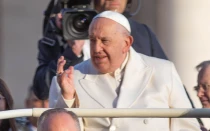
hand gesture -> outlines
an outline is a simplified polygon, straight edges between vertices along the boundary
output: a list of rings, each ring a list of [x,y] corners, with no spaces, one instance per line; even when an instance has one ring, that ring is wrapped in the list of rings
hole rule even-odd
[[[66,62],[66,61],[62,55],[58,60],[57,65],[57,80],[59,85],[61,89],[61,92],[64,98],[68,100],[69,100],[73,99],[75,94],[74,81],[74,77],[73,75],[74,69],[71,65],[67,70],[64,71],[64,66]]]

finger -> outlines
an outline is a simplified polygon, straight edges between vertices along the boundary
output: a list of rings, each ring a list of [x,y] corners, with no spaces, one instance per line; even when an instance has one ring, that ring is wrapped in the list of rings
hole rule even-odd
[[[58,64],[59,63],[64,60],[64,56],[60,56],[57,62],[57,66]]]
[[[58,59],[57,66],[57,72],[55,73],[59,74],[64,72],[64,66],[66,62],[66,59],[65,61],[63,56],[62,56]]]
[[[60,76],[60,80],[62,81],[66,79],[67,77],[67,72],[66,74],[67,70],[65,70]]]
[[[73,88],[74,82],[74,77],[73,72],[74,70],[72,66],[70,66],[65,72],[66,75],[65,76],[68,80],[68,84],[69,82],[72,86]]]
[[[73,74],[74,76],[73,72],[74,74],[74,70],[73,66],[71,66],[67,69],[69,70],[66,70],[66,72],[69,78],[72,79],[73,79]]]
[[[64,66],[66,62],[66,60],[61,61],[59,64],[58,62],[57,71],[57,72],[55,73],[60,74],[64,72]]]
[[[71,66],[67,69],[69,69],[71,75],[72,73],[72,76],[74,72],[74,68],[75,67]]]
[[[69,75],[73,75],[74,68],[72,67],[74,66],[70,66],[66,71],[65,69],[65,73]]]

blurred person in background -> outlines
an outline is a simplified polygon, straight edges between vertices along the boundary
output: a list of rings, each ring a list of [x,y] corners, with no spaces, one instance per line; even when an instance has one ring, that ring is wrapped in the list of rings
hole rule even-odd
[[[199,72],[198,74],[197,81],[197,86],[195,86],[195,90],[197,91],[197,95],[199,98],[204,109],[205,108],[210,108],[210,61],[205,61],[201,63],[197,66],[196,67]]]
[[[0,78],[0,111],[11,110],[13,109],[13,99],[7,86],[5,82]],[[0,120],[0,131],[17,131],[17,129],[15,124],[15,120],[11,118],[12,119],[8,119]]]
[[[25,107],[28,108],[47,108],[49,107],[48,100],[41,100],[37,98],[33,91],[32,86],[30,86],[28,90],[27,96],[25,100]],[[37,131],[37,122],[38,118],[36,117],[32,117],[32,116],[30,117],[26,117],[28,118],[24,117],[16,118],[17,125],[18,129],[18,131]]]
[[[89,58],[90,58],[89,49],[89,42],[83,40],[77,41],[65,41],[62,35],[62,31],[61,26],[62,28],[61,20],[62,22],[62,17],[61,13],[59,13],[62,8],[61,4],[57,3],[55,7],[53,7],[55,1],[51,0],[47,9],[45,12],[46,18],[45,16],[45,24],[49,21],[48,28],[44,25],[45,32],[44,36],[39,42],[39,52],[38,57],[39,65],[36,71],[34,79],[34,91],[39,99],[48,99],[49,95],[49,86],[51,82],[52,77],[56,75],[56,64],[57,60],[61,55],[65,57],[66,63],[64,68],[66,69],[70,66],[73,66]],[[168,59],[167,58],[160,45],[154,33],[150,29],[147,25],[139,23],[129,18],[129,22],[131,26],[131,30],[132,30],[131,34],[134,38],[134,43],[133,41],[132,47],[138,52],[146,55],[164,59]],[[99,13],[106,10],[113,10],[117,12],[122,13],[129,17],[130,13],[126,11],[126,7],[132,4],[132,0],[93,0],[94,4],[93,3],[94,7]],[[52,17],[47,17],[48,16],[54,16]]]
[[[49,107],[49,103],[48,100],[42,100],[38,99],[36,95],[34,93],[32,87],[30,87],[29,90],[28,95],[25,101],[25,104],[26,108],[47,108]],[[37,122],[38,118],[36,117],[29,117],[28,119],[29,121],[27,125],[28,130],[26,131],[36,131],[37,129]]]
[[[33,87],[34,85],[34,92],[39,99],[44,100],[48,99],[49,91],[49,87],[53,76],[55,75],[57,66],[57,60],[61,55],[64,56],[67,62],[65,68],[69,66],[73,66],[89,58],[90,58],[89,53],[87,50],[89,50],[89,41],[87,40],[79,40],[69,41],[71,40],[66,41],[63,37],[62,33],[61,20],[61,15],[59,12],[62,10],[63,6],[60,1],[55,2],[55,0],[51,0],[45,12],[45,17],[43,27],[43,38],[40,39],[38,43],[38,60],[39,64],[37,68],[35,73]],[[56,3],[55,5],[53,4]]]
[[[48,108],[49,106],[48,100],[41,100],[37,98],[33,91],[32,86],[30,86],[28,92],[27,96],[25,100],[25,107],[28,108]],[[18,130],[19,129],[22,131],[37,131],[37,122],[38,118],[36,117],[28,117],[26,121],[24,122],[26,123],[23,123],[19,122],[18,126]]]
[[[54,109],[50,109],[42,113],[38,120],[37,127],[38,127],[38,131],[81,131],[79,121],[77,115],[70,111],[65,110],[65,109],[60,108],[56,108]]]
[[[201,104],[202,104],[203,108],[210,108],[210,61],[205,61],[196,66],[196,68],[198,71],[197,84],[198,85],[193,88],[197,91],[197,95],[200,100]],[[207,130],[203,127],[202,126],[203,131]],[[202,122],[201,125],[203,126]]]

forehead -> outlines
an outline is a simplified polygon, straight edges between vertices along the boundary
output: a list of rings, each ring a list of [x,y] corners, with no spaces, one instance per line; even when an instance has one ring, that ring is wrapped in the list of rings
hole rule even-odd
[[[110,0],[96,0],[93,2],[97,4],[100,3],[104,4],[106,2],[110,2]],[[119,1],[123,3],[127,3],[128,1],[132,1],[130,0],[111,0],[114,1]]]
[[[63,128],[68,129],[75,128],[75,123],[71,116],[68,114],[63,112],[59,112],[59,113],[52,114],[48,117],[46,121],[49,123],[51,123],[50,126],[52,125],[52,127]],[[66,124],[67,123],[69,124]]]
[[[204,70],[200,72],[198,80],[200,80],[198,81],[202,83],[206,83],[210,84],[210,65],[208,66],[204,69],[202,69]]]
[[[98,18],[94,20],[93,20],[90,26],[89,31],[89,35],[91,36],[106,35],[104,34],[109,35],[113,35],[113,33],[116,33],[117,29],[118,23],[110,19],[104,18]]]

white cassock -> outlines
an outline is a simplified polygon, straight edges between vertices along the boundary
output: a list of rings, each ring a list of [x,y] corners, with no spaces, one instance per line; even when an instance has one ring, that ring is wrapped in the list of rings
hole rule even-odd
[[[90,59],[75,66],[75,72],[74,80],[76,91],[78,95],[80,104],[80,108],[132,108],[136,109],[147,108],[191,108],[191,105],[186,94],[182,83],[173,64],[169,61],[151,57],[143,55],[138,53],[131,47],[124,69],[121,69],[122,76],[120,80],[121,81],[119,85],[116,84],[117,77],[114,75],[114,77],[109,74],[99,74],[92,64]],[[122,118],[83,118],[84,131],[200,131],[199,125],[196,119],[192,118]],[[75,100],[66,100],[61,96],[59,84],[57,84],[56,77],[54,77],[50,89],[50,99],[51,107],[71,108],[72,104]]]

